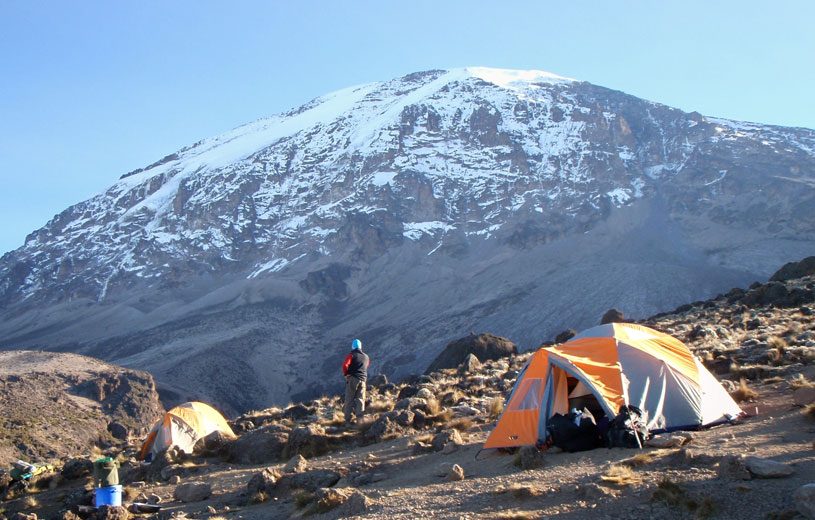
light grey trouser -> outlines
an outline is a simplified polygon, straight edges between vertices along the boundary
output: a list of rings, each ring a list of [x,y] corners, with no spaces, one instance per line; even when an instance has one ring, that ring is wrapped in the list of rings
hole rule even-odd
[[[348,376],[346,384],[345,399],[343,409],[346,423],[350,421],[352,412],[360,419],[364,411],[365,401],[366,383],[353,376]]]

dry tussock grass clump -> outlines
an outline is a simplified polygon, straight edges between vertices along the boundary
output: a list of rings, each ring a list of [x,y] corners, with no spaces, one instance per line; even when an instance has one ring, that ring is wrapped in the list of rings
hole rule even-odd
[[[803,414],[807,417],[811,419],[815,420],[815,403],[808,405],[803,409]]]
[[[798,374],[790,380],[789,385],[792,390],[796,390],[800,388],[806,388],[815,387],[815,383],[809,381],[807,377],[803,374]]]
[[[461,417],[453,419],[445,424],[444,428],[450,428],[458,430],[459,432],[463,432],[468,430],[472,428],[475,424],[473,420],[469,418],[465,417]]]
[[[443,409],[442,405],[436,398],[431,398],[426,400],[427,411],[429,415],[436,415],[440,413]]]
[[[633,457],[621,461],[622,464],[628,467],[632,468],[636,468],[644,466],[654,461],[655,457],[655,452],[644,452],[638,454]]]
[[[641,483],[643,479],[628,467],[623,465],[612,465],[605,473],[600,476],[600,479],[604,482],[620,486],[624,486]]]
[[[433,415],[428,416],[425,421],[426,426],[431,426],[437,424],[448,424],[452,420],[453,412],[450,408]]]
[[[488,404],[488,417],[490,421],[497,421],[503,411],[504,405],[504,401],[503,397],[498,397],[490,400]]]
[[[441,403],[448,406],[457,404],[467,396],[459,389],[455,388],[450,391],[442,395],[441,399]]]
[[[689,512],[695,513],[695,518],[701,520],[713,517],[716,513],[717,509],[715,501],[712,497],[706,497],[700,502],[689,496],[683,488],[669,479],[663,479],[658,483],[657,487],[652,496],[652,500],[659,501],[672,506],[682,507]]]
[[[736,402],[743,402],[753,400],[758,396],[757,392],[749,388],[745,379],[741,377],[739,387],[730,394]]]
[[[23,509],[27,510],[36,508],[40,505],[38,501],[35,497],[31,496],[26,496],[22,501],[22,505]]]
[[[373,401],[367,406],[366,412],[372,414],[380,414],[388,412],[393,410],[395,403],[390,399],[385,398],[381,398]]]
[[[304,490],[299,490],[294,493],[293,499],[296,506],[301,509],[307,506],[313,502],[315,497],[315,493]]]

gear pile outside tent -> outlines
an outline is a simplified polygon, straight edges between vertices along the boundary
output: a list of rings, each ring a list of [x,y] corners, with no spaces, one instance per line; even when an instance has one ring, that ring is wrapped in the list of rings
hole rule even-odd
[[[484,449],[546,444],[547,420],[557,413],[566,415],[570,409],[586,407],[596,417],[606,416],[612,420],[624,405],[632,405],[647,413],[647,429],[653,433],[706,426],[733,419],[742,414],[741,409],[712,375],[691,353],[683,343],[668,335],[643,326],[624,323],[611,323],[588,329],[564,344],[540,349],[531,357],[520,373],[506,406],[485,444]]]
[[[222,415],[216,410],[207,404],[199,402],[187,402],[168,411],[151,429],[139,453],[139,459],[144,460],[151,460],[154,455],[173,445],[177,446],[187,453],[191,453],[196,442],[200,439],[215,431],[221,431],[233,437],[233,432]]]

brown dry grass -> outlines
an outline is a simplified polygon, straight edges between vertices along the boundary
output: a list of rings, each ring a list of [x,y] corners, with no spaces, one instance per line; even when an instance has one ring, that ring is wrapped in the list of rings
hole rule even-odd
[[[815,403],[808,405],[803,409],[803,414],[807,417],[811,419],[815,420]]]
[[[268,494],[262,491],[258,491],[249,497],[248,502],[250,505],[263,503],[267,501],[270,497]]]
[[[488,417],[490,421],[497,421],[503,411],[504,407],[504,401],[503,397],[498,397],[489,401],[488,406]]]
[[[637,468],[648,464],[654,461],[655,455],[653,452],[644,452],[636,455],[628,459],[623,460],[621,463],[628,467],[633,468]]]
[[[459,418],[453,419],[445,424],[444,428],[450,428],[458,430],[459,432],[463,432],[468,430],[472,428],[475,424],[473,420],[464,416]]]
[[[633,484],[638,484],[642,482],[642,478],[631,470],[629,467],[622,465],[612,465],[605,473],[600,476],[601,480],[608,483],[621,486],[625,486]]]
[[[743,402],[753,400],[758,396],[757,392],[749,388],[745,379],[741,377],[739,386],[736,390],[731,393],[731,397],[738,402]]]
[[[796,390],[800,388],[805,388],[814,387],[815,385],[812,381],[809,381],[807,377],[803,374],[798,373],[795,377],[790,380],[789,385],[791,389]]]
[[[436,415],[440,413],[443,409],[442,405],[436,398],[431,398],[426,401],[428,413],[430,415]]]
[[[393,400],[385,398],[378,398],[380,399],[373,400],[368,406],[366,410],[367,413],[376,414],[380,414],[388,412],[393,410],[395,404]]]
[[[32,496],[26,496],[22,501],[22,505],[23,509],[27,510],[39,507],[40,504],[36,498]]]

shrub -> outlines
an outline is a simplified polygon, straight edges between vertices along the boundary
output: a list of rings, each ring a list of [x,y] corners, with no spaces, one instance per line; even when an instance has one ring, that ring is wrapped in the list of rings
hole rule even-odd
[[[262,491],[258,491],[249,497],[248,503],[251,505],[263,503],[267,501],[270,497],[266,492]]]
[[[815,386],[815,384],[807,379],[807,377],[799,373],[794,377],[790,380],[789,385],[791,389],[796,390],[800,388],[811,387]]]

